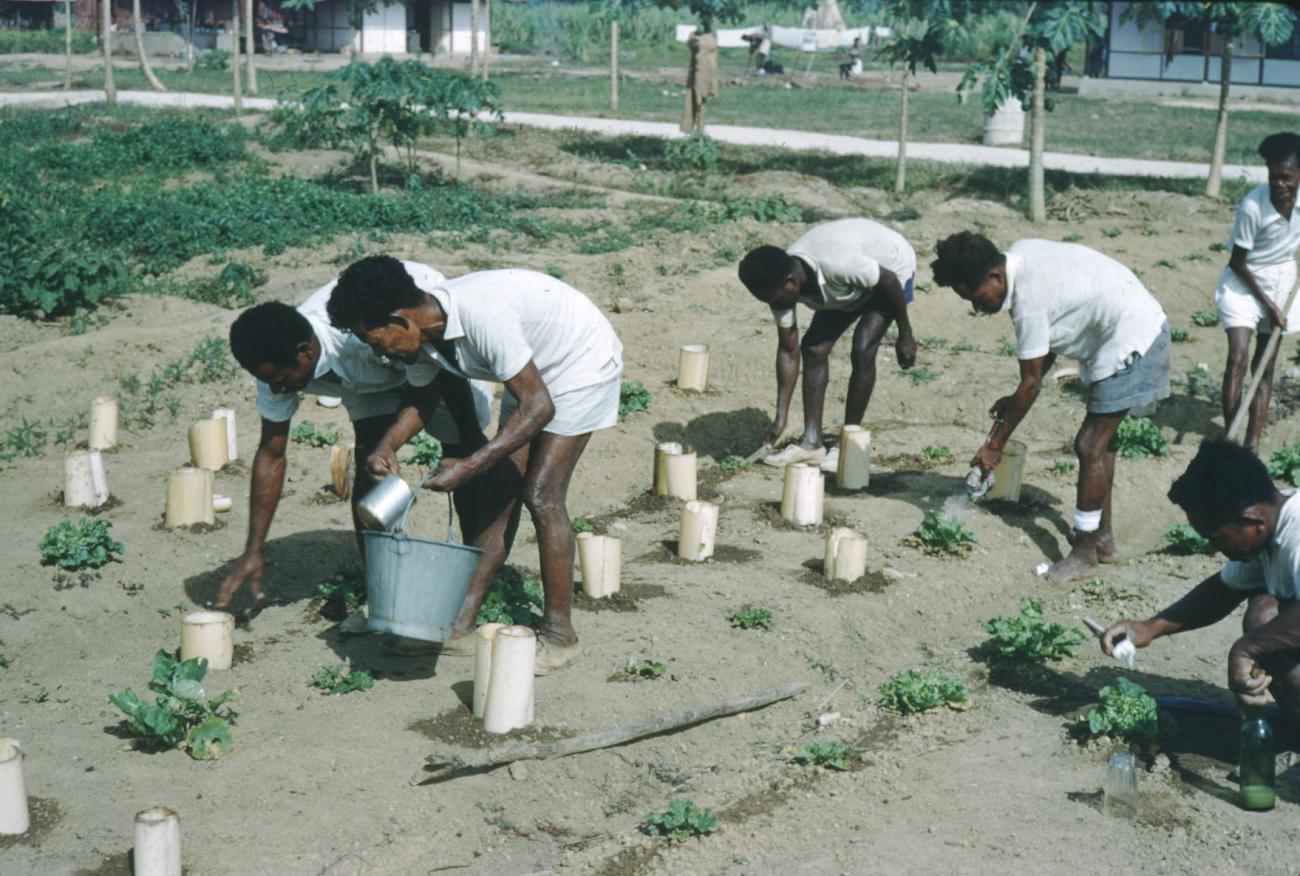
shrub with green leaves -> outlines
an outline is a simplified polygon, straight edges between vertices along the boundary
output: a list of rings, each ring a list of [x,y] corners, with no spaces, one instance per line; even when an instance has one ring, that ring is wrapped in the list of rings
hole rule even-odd
[[[1158,708],[1156,701],[1139,685],[1121,676],[1113,684],[1100,690],[1099,705],[1087,712],[1086,721],[1091,736],[1107,735],[1129,743],[1144,746],[1152,745],[1169,738],[1174,728],[1172,717]]]
[[[1190,333],[1187,329],[1179,327],[1173,327],[1171,330],[1171,341],[1175,343],[1182,343],[1188,341],[1190,338]]]
[[[48,565],[56,564],[65,570],[78,570],[86,568],[99,568],[124,553],[124,546],[109,536],[110,522],[82,517],[77,521],[65,520],[47,530],[39,546],[39,551],[42,564]]]
[[[1168,442],[1161,434],[1159,429],[1149,418],[1127,415],[1116,430],[1115,443],[1119,453],[1125,458],[1133,459],[1154,456],[1164,456],[1168,454]]]
[[[356,691],[365,691],[374,687],[374,679],[368,672],[358,669],[352,669],[343,664],[338,664],[333,666],[320,668],[311,678],[309,686],[319,688],[324,695],[341,695]]]
[[[267,283],[267,274],[244,262],[232,260],[225,265],[220,273],[215,278],[195,284],[190,296],[199,301],[231,309],[237,309],[247,307],[257,303],[257,298],[253,290]]]
[[[913,536],[926,553],[934,555],[964,555],[979,540],[959,519],[936,510],[926,511],[922,524]]]
[[[318,428],[311,420],[304,420],[293,427],[289,435],[295,443],[302,443],[317,448],[336,445],[341,439],[340,428],[333,423],[326,424]]]
[[[621,418],[633,413],[646,412],[652,400],[650,392],[641,381],[636,380],[622,382],[620,389],[619,414]]]
[[[443,456],[443,447],[441,442],[426,431],[419,431],[411,440],[407,442],[406,447],[409,452],[401,461],[420,465],[432,471],[437,469]]]
[[[952,461],[952,451],[946,446],[932,446],[925,446],[921,451],[923,456],[927,461],[935,463],[946,463]]]
[[[715,169],[721,152],[718,142],[703,132],[696,131],[681,139],[665,141],[663,148],[665,162],[673,169],[701,173],[706,173]]]
[[[232,747],[230,727],[239,717],[231,704],[239,700],[238,691],[228,690],[209,700],[202,683],[209,667],[205,658],[177,661],[164,650],[159,650],[153,657],[149,687],[156,695],[154,704],[147,704],[129,688],[109,695],[108,701],[126,713],[128,726],[136,738],[155,745],[181,748],[198,760],[219,759],[229,753]]]
[[[726,455],[719,463],[719,468],[726,473],[731,474],[743,471],[748,471],[752,469],[752,464],[746,462],[744,458],[734,455]]]
[[[734,611],[728,616],[732,627],[748,630],[759,629],[770,631],[774,628],[773,614],[769,609],[747,607]]]
[[[1163,539],[1169,546],[1170,552],[1187,555],[1212,555],[1214,551],[1209,541],[1198,533],[1190,524],[1180,523],[1175,525],[1163,535]]]
[[[647,678],[654,679],[661,678],[666,672],[666,664],[647,658],[638,658],[630,657],[624,667],[625,674],[637,678]]]
[[[907,669],[896,674],[879,688],[881,707],[903,714],[920,713],[943,705],[960,712],[971,707],[967,689],[958,679],[938,671],[921,672],[913,669]]]
[[[481,626],[488,623],[498,623],[529,626],[535,629],[540,625],[543,602],[543,589],[540,581],[524,577],[514,566],[506,565],[494,576],[476,619],[476,625]]]
[[[1074,656],[1085,638],[1081,630],[1054,622],[1044,622],[1041,602],[1030,597],[1020,599],[1018,618],[994,617],[982,626],[992,637],[989,643],[1001,657],[1024,662],[1041,663]]]
[[[1271,455],[1268,465],[1268,470],[1271,477],[1275,479],[1281,479],[1292,485],[1300,485],[1300,442],[1285,446]]]
[[[836,741],[823,741],[805,744],[794,751],[790,759],[796,763],[818,766],[837,771],[848,771],[851,767],[851,762],[857,755],[857,750],[852,746]]]
[[[1218,395],[1219,388],[1215,379],[1204,365],[1198,363],[1187,370],[1183,382],[1189,396],[1193,398],[1202,397],[1213,401]]]
[[[719,829],[719,820],[710,810],[699,807],[691,800],[670,800],[666,811],[649,813],[641,823],[640,828],[646,835],[666,837],[675,842],[682,843],[693,837],[709,835]]]
[[[1202,327],[1213,327],[1219,325],[1219,316],[1216,311],[1204,310],[1198,310],[1193,313],[1191,317],[1193,323]]]

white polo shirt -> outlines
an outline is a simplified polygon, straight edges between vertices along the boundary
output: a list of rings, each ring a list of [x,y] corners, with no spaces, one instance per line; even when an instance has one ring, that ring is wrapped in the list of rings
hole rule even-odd
[[[1281,216],[1271,202],[1268,184],[1254,187],[1242,200],[1237,208],[1229,244],[1229,249],[1239,246],[1247,250],[1246,265],[1251,268],[1264,267],[1293,261],[1296,252],[1300,247],[1300,209],[1294,208],[1289,220]]]
[[[443,367],[469,378],[503,383],[517,375],[530,360],[534,362],[550,395],[555,396],[619,379],[622,368],[622,344],[607,319],[585,295],[550,275],[523,269],[480,271],[437,284],[426,290],[438,300],[447,317],[444,339],[452,343],[457,362],[449,363],[430,343],[422,346],[422,359],[409,378],[412,385],[426,384],[428,366]]]
[[[861,218],[849,218],[816,225],[787,248],[787,254],[800,259],[812,269],[821,290],[823,301],[800,296],[797,301],[815,311],[855,310],[873,295],[883,267],[894,273],[902,285],[916,274],[916,258],[914,250],[900,234],[877,222]],[[795,326],[795,307],[771,308],[778,327],[787,328]]]
[[[377,359],[368,346],[350,333],[332,327],[326,310],[329,297],[338,282],[336,278],[315,292],[297,309],[308,320],[320,346],[320,355],[314,375],[304,391],[312,394],[342,397],[352,420],[389,413],[396,410],[401,387],[413,380],[422,381],[418,385],[426,385],[435,378],[438,370],[430,365],[405,367],[400,363],[386,364]],[[300,405],[300,394],[296,392],[277,394],[265,382],[258,380],[256,384],[256,408],[261,417],[272,422],[285,422],[292,418]],[[426,291],[445,279],[441,273],[426,265],[406,261],[402,264],[418,286]],[[490,420],[491,395],[487,387],[470,385],[481,427],[486,427]],[[370,398],[382,394],[389,396],[379,406],[368,404]],[[445,412],[445,406],[440,404],[440,412]]]
[[[1077,360],[1083,383],[1098,382],[1125,368],[1136,356],[1146,352],[1159,335],[1167,318],[1161,306],[1127,267],[1103,254],[1082,245],[1034,239],[1016,241],[1006,252],[1007,295],[1002,310],[1010,312],[1017,339],[1017,357],[1022,360],[1036,359],[1051,353]]]
[[[1296,584],[1300,577],[1300,502],[1295,491],[1285,491],[1288,498],[1280,510],[1276,528],[1270,546],[1264,551],[1247,561],[1227,561],[1220,574],[1226,586],[1238,590],[1251,590],[1266,589],[1269,594],[1279,598],[1294,599],[1300,598],[1300,589]]]

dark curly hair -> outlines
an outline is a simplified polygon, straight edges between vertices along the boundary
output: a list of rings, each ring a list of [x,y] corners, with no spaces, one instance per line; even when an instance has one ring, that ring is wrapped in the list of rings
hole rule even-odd
[[[937,258],[931,264],[935,282],[941,286],[952,288],[960,285],[972,289],[981,285],[990,271],[1005,264],[1005,256],[994,244],[981,234],[969,231],[962,231],[938,242],[935,248]]]
[[[313,330],[309,321],[293,307],[279,302],[268,302],[253,307],[241,313],[230,328],[229,339],[232,354],[242,367],[251,373],[260,365],[291,366],[296,363],[297,346],[313,338]]]
[[[333,327],[349,331],[359,324],[371,327],[387,324],[390,314],[399,309],[415,307],[422,303],[424,294],[399,260],[388,255],[377,255],[365,258],[347,267],[340,276],[327,304],[327,312]]]
[[[1173,483],[1167,497],[1190,517],[1206,524],[1213,530],[1238,519],[1242,511],[1249,506],[1272,501],[1278,493],[1266,466],[1253,452],[1234,442],[1226,440],[1205,440],[1201,444],[1197,454],[1183,474]]]
[[[746,253],[739,264],[738,274],[741,281],[753,296],[762,302],[768,302],[776,291],[783,285],[790,274],[790,256],[783,250],[773,245],[762,245]]]
[[[1265,138],[1258,147],[1258,153],[1268,165],[1291,160],[1300,163],[1300,134],[1292,132],[1279,132]]]

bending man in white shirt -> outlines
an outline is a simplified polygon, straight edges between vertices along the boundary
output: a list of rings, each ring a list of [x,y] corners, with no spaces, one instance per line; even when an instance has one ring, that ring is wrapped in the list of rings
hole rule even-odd
[[[341,397],[355,433],[357,459],[365,459],[389,429],[410,382],[439,384],[446,399],[429,418],[427,430],[444,444],[444,453],[467,454],[487,441],[482,432],[490,417],[490,395],[485,385],[469,386],[465,381],[439,375],[436,368],[413,371],[379,362],[364,343],[330,325],[325,307],[338,279],[319,289],[297,309],[278,302],[265,303],[242,312],[230,329],[230,345],[235,359],[256,378],[256,405],[261,418],[261,437],[252,464],[248,536],[245,549],[221,585],[215,605],[226,608],[245,581],[250,582],[255,601],[263,598],[263,549],[284,483],[290,422],[298,408],[300,392]],[[405,261],[397,266],[414,283],[428,287],[444,278],[435,269]],[[472,538],[481,522],[467,495],[454,496],[464,534]],[[353,518],[362,546],[354,509],[374,483],[364,466],[358,465],[352,494]],[[460,414],[454,418],[448,404]]]
[[[891,322],[898,322],[898,338],[895,348],[900,367],[909,368],[915,363],[916,345],[906,306],[912,299],[916,259],[912,248],[899,233],[868,219],[846,219],[817,225],[784,250],[774,246],[761,246],[747,253],[739,265],[739,278],[754,297],[770,306],[777,328],[777,411],[763,444],[774,444],[782,438],[802,355],[804,430],[799,441],[763,460],[766,464],[820,463],[824,470],[835,471],[838,460],[838,445],[827,455],[822,445],[823,406],[829,377],[829,354],[838,340],[855,322],[850,359],[852,367],[843,423],[856,426],[862,421],[875,386],[878,346]],[[808,331],[799,340],[795,309],[798,302],[815,311]]]
[[[1295,747],[1300,718],[1300,497],[1279,493],[1262,462],[1249,450],[1229,441],[1205,441],[1186,470],[1169,491],[1169,499],[1183,509],[1192,527],[1229,559],[1221,571],[1204,580],[1180,600],[1144,621],[1125,618],[1110,626],[1101,637],[1101,648],[1109,656],[1118,642],[1125,639],[1142,649],[1157,638],[1209,626],[1232,614],[1244,599],[1249,601],[1242,621],[1243,635],[1234,642],[1228,654],[1227,681],[1242,708],[1265,706],[1270,691],[1288,719],[1287,747]]]
[[[971,463],[985,474],[998,466],[1005,444],[1037,398],[1044,377],[1060,354],[1076,360],[1087,391],[1087,413],[1073,443],[1079,462],[1073,551],[1046,572],[1051,581],[1069,581],[1094,574],[1099,563],[1116,561],[1116,547],[1111,525],[1111,500],[1116,458],[1115,433],[1129,409],[1150,405],[1169,396],[1169,327],[1163,310],[1127,267],[1102,254],[1081,245],[1033,239],[1018,241],[1004,254],[982,235],[965,231],[938,242],[933,267],[936,284],[949,287],[983,313],[1009,312],[1015,329],[1021,381],[1013,394],[998,399],[989,411],[996,423]]]
[[[379,354],[417,368],[433,365],[468,377],[504,383],[500,428],[489,442],[466,457],[445,458],[429,489],[455,490],[509,457],[522,475],[522,488],[511,495],[499,490],[485,500],[493,503],[495,518],[473,543],[486,551],[442,653],[471,655],[475,620],[492,578],[485,570],[505,562],[518,524],[520,497],[528,509],[537,532],[545,601],[535,670],[540,676],[578,658],[577,636],[570,622],[575,541],[566,505],[569,480],[593,432],[617,424],[623,346],[602,313],[582,293],[547,275],[522,269],[476,272],[423,290],[392,269],[393,259],[381,256],[363,260],[345,271],[328,304],[332,325],[348,328]],[[395,450],[424,423],[419,404],[407,402],[366,462],[376,476],[398,469]]]

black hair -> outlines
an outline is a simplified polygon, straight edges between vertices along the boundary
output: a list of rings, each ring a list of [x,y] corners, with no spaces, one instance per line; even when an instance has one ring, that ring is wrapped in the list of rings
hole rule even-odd
[[[1273,501],[1278,493],[1266,466],[1253,452],[1238,444],[1227,440],[1205,440],[1185,472],[1174,483],[1168,493],[1168,498],[1189,516],[1213,530],[1238,519],[1242,511],[1250,506]]]
[[[981,234],[969,231],[962,231],[938,242],[935,248],[937,258],[931,264],[935,282],[941,286],[952,288],[960,285],[972,290],[980,286],[991,270],[1005,265],[1005,256],[994,244]]]
[[[1279,132],[1265,138],[1258,147],[1258,153],[1268,165],[1291,160],[1300,163],[1300,134],[1292,132]]]
[[[390,256],[378,255],[365,258],[350,265],[342,272],[327,304],[327,310],[332,326],[344,330],[351,330],[359,324],[372,327],[386,324],[390,315],[396,310],[418,306],[422,303],[424,294],[399,260]]]
[[[772,296],[786,281],[790,274],[791,263],[789,255],[778,247],[770,245],[762,245],[748,252],[739,263],[738,275],[741,281],[753,296],[761,301],[768,302]]]
[[[243,368],[251,372],[259,366],[267,363],[278,366],[291,366],[295,364],[299,345],[312,339],[314,333],[309,321],[293,307],[279,302],[266,302],[242,312],[230,327],[229,340],[232,354]]]

